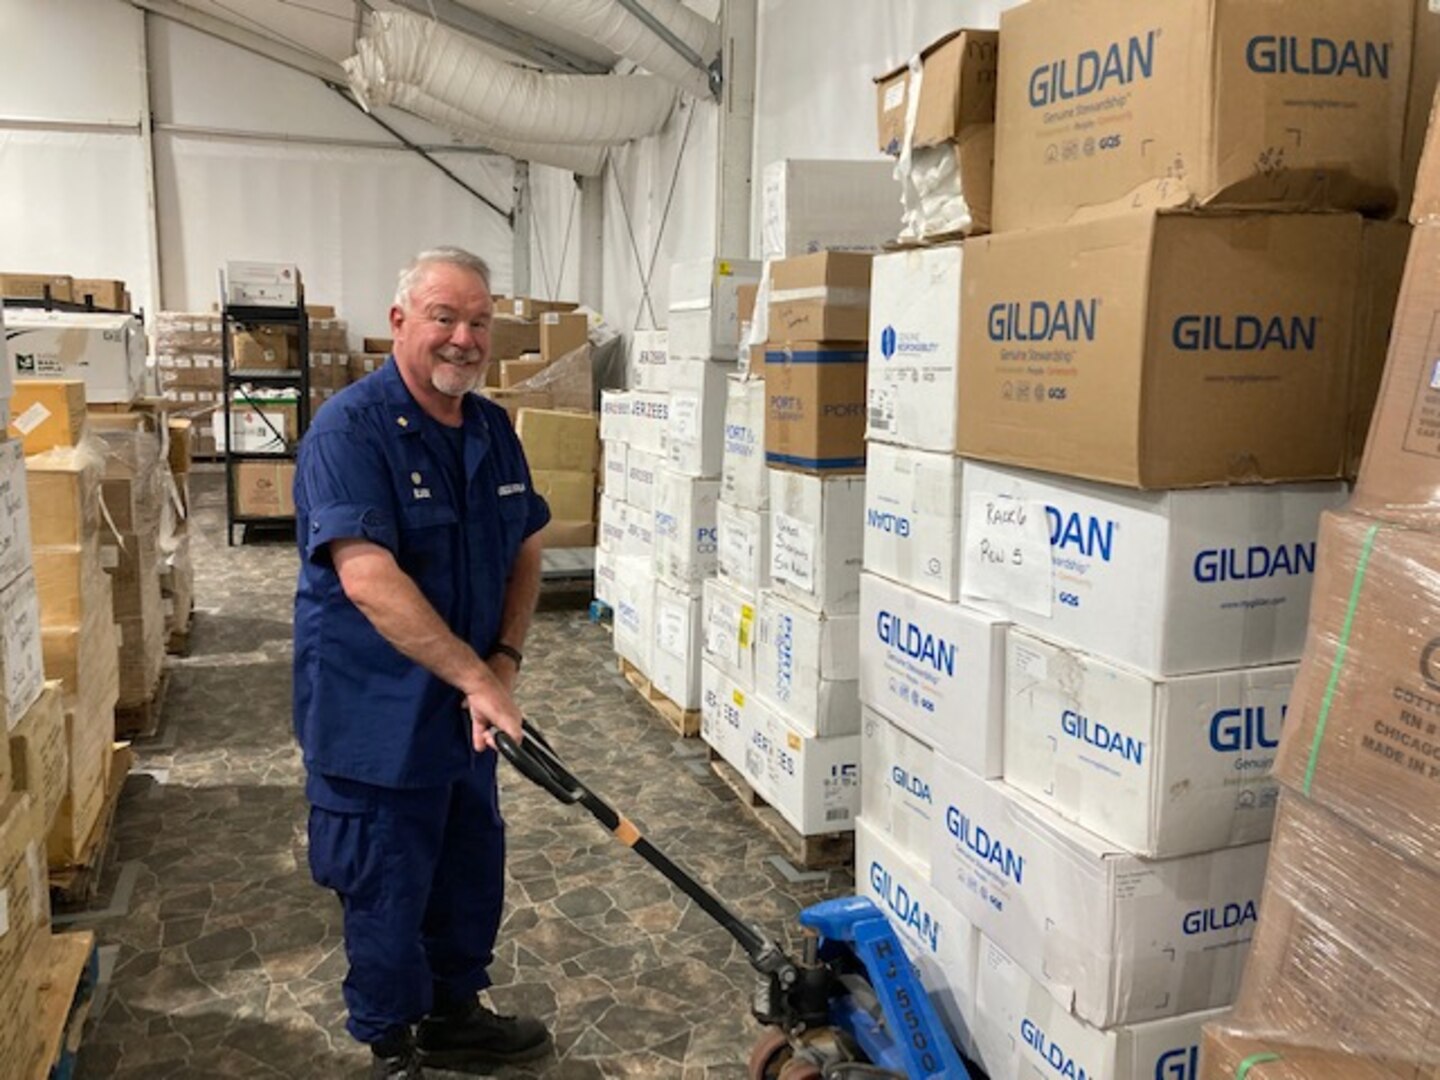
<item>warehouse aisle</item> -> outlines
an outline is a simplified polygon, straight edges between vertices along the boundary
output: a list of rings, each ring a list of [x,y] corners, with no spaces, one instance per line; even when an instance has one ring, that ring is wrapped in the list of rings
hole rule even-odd
[[[174,665],[161,735],[140,751],[120,807],[111,862],[100,898],[82,923],[95,929],[114,966],[80,1058],[80,1078],[361,1076],[368,1059],[344,1034],[340,983],[345,969],[336,901],[311,883],[306,865],[302,769],[290,735],[290,608],[296,557],[285,544],[225,548],[222,479],[217,471],[196,473],[196,619],[192,656]],[[748,1015],[751,971],[728,937],[592,823],[507,772],[505,807],[511,848],[507,916],[493,973],[497,1008],[541,1014],[556,1033],[558,1057],[495,1075],[553,1077],[739,1078],[756,1030]],[[671,736],[616,673],[609,635],[572,611],[540,615],[530,646],[521,702],[596,790],[613,795],[662,846],[693,868],[746,916],[788,934],[801,906],[851,889],[847,874],[795,882],[770,860],[781,853],[708,769],[703,743]]]

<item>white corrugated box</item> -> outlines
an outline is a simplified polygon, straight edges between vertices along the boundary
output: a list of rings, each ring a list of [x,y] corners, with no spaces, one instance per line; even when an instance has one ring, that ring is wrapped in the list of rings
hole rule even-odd
[[[628,501],[628,448],[626,444],[618,442],[603,443],[602,453],[603,463],[603,476],[602,489],[607,496],[622,501]]]
[[[962,462],[957,456],[906,449],[872,441],[867,448],[865,529],[863,547],[864,568],[943,600],[954,601],[960,598],[960,549],[962,489]]]
[[[757,693],[789,721],[821,736],[854,734],[860,731],[860,707],[858,691],[858,618],[854,615],[824,615],[810,610],[773,591],[767,589],[760,594],[757,623],[755,684]]]
[[[769,752],[765,765],[766,779],[762,791],[767,800],[800,834],[806,836],[851,831],[858,815],[860,794],[859,755],[860,734],[819,737],[789,722],[759,698],[750,710],[752,744],[759,748],[754,736],[764,733]]]
[[[90,403],[128,403],[143,395],[146,348],[144,328],[138,319],[127,315],[49,312],[43,310],[10,308],[6,312],[4,330],[9,369],[15,378],[80,379],[85,383],[86,401]]]
[[[627,476],[626,485],[627,501],[631,506],[648,513],[654,511],[656,487],[663,460],[659,454],[649,452],[632,445],[627,450]]]
[[[698,710],[701,705],[701,664],[702,642],[701,597],[677,589],[662,581],[656,583],[654,606],[654,644],[649,675],[654,687],[684,710]]]
[[[708,658],[702,661],[701,735],[704,741],[735,769],[743,771],[745,750],[749,743],[748,710],[752,695],[734,680],[729,678]]]
[[[771,576],[775,588],[801,604],[825,613],[852,613],[859,609],[859,580],[863,555],[863,524],[865,484],[864,476],[820,476],[770,469],[771,524]]]
[[[634,394],[629,391],[601,390],[600,422],[600,437],[604,443],[628,445],[631,440],[631,414],[633,406]]]
[[[597,547],[595,554],[594,585],[594,598],[614,609],[616,604],[619,553],[607,550],[603,547]]]
[[[620,552],[624,558],[643,560],[653,580],[655,551],[654,512],[629,505],[624,513],[626,536]]]
[[[792,257],[827,250],[879,252],[898,235],[901,223],[901,190],[893,175],[894,163],[888,160],[783,160],[767,163],[762,174],[761,219],[761,246],[764,259]]]
[[[601,496],[599,503],[598,526],[598,547],[617,556],[633,554],[627,547],[628,522],[631,509],[626,503],[607,494]]]
[[[8,431],[10,420],[10,409],[9,402],[13,394],[14,366],[6,348],[6,352],[0,355],[0,422],[0,432]],[[4,340],[6,322],[3,302],[0,302],[0,341]]]
[[[698,597],[701,582],[715,574],[717,553],[716,530],[716,511],[719,487],[719,480],[701,480],[662,467],[657,474],[654,503],[654,542],[655,570],[662,580]]]
[[[37,587],[34,572],[28,568],[0,590],[0,696],[0,717],[10,729],[17,725],[42,692],[45,678]]]
[[[227,261],[225,270],[226,297],[229,304],[260,306],[296,306],[299,301],[300,270],[293,264],[250,261]]]
[[[768,512],[751,510],[731,505],[724,501],[722,492],[716,515],[718,549],[717,568],[720,575],[742,589],[753,593],[770,586],[770,516]]]
[[[674,359],[669,364],[667,378],[669,385],[669,420],[662,438],[666,461],[671,468],[692,476],[717,478],[721,475],[728,375],[735,373],[735,365],[709,360]]]
[[[3,438],[3,429],[0,429],[0,587],[7,585],[33,564],[33,555],[28,494],[23,444],[19,439],[7,440]]]
[[[764,441],[766,400],[764,379],[734,375],[728,379],[722,466],[722,498],[731,505],[763,511],[769,507],[769,480],[765,460]]]
[[[656,585],[651,560],[623,557],[616,560],[616,573],[613,621],[613,639],[615,651],[648,676],[651,669],[654,640],[654,613]]]
[[[932,781],[934,750],[871,709],[862,711],[861,748],[862,784],[861,819],[925,873],[927,884],[930,865],[930,833],[934,804]]]
[[[669,280],[668,352],[671,359],[732,359],[736,356],[739,339],[738,290],[741,285],[759,283],[761,264],[753,260],[722,258],[680,261],[672,263]]]
[[[631,347],[631,387],[640,390],[668,390],[666,371],[668,360],[667,332],[663,330],[636,330],[633,336]]]
[[[706,659],[748,693],[755,689],[755,651],[757,627],[757,597],[752,593],[746,593],[720,578],[711,578],[704,581],[702,610],[704,629],[704,644]]]
[[[669,393],[660,391],[632,391],[630,395],[630,412],[628,420],[628,440],[631,448],[662,457],[665,453],[665,433],[670,421]]]

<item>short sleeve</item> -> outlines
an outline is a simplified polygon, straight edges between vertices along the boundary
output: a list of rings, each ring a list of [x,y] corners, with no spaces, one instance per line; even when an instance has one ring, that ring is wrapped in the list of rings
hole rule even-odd
[[[358,539],[378,544],[397,554],[398,532],[389,469],[379,446],[352,427],[312,433],[301,445],[296,478],[296,502],[301,511],[305,559],[315,561],[328,557],[328,544],[335,540]]]

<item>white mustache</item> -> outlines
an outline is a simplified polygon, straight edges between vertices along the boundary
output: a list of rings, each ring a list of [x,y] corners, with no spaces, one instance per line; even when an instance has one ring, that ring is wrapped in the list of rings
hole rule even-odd
[[[480,350],[476,349],[467,350],[452,346],[444,346],[435,351],[435,355],[447,362],[455,364],[466,364],[479,363],[481,359]]]

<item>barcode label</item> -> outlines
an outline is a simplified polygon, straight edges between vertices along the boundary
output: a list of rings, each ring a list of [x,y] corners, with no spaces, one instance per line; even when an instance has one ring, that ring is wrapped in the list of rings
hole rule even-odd
[[[828,809],[825,814],[825,821],[830,822],[842,821],[850,819],[850,811],[845,808]]]

